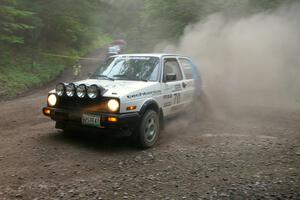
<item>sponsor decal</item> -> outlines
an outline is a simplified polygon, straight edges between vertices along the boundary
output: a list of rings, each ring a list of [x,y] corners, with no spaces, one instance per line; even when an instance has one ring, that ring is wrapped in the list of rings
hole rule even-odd
[[[144,96],[152,95],[152,96],[156,95],[161,94],[161,90],[154,90],[156,91],[142,92],[130,95],[127,95],[127,98],[134,98]]]
[[[177,84],[174,86],[174,90],[171,92],[181,91],[182,89],[181,84]]]
[[[167,102],[166,103],[165,102],[163,106],[165,107],[168,107],[172,105],[172,103],[171,102]]]
[[[164,99],[168,99],[172,98],[172,94],[166,94],[168,95],[164,95],[163,98]]]

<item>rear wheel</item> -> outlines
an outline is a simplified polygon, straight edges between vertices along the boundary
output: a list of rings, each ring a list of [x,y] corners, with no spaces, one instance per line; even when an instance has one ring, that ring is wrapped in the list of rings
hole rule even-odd
[[[142,118],[140,125],[136,130],[133,136],[137,145],[143,148],[149,148],[153,146],[157,141],[159,136],[160,129],[159,118],[158,113],[152,110],[147,110],[149,111],[146,111]]]

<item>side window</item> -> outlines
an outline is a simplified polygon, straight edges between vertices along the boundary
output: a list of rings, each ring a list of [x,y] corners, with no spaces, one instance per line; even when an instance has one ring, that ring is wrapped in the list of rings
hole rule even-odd
[[[174,74],[176,75],[176,79],[174,81],[182,80],[182,75],[179,64],[178,63],[176,58],[168,58],[164,59],[164,71],[163,75],[164,79],[165,80],[167,74]]]
[[[185,75],[186,79],[193,79],[193,71],[191,63],[188,59],[182,58],[178,59],[180,60],[181,65],[183,69],[183,71]]]

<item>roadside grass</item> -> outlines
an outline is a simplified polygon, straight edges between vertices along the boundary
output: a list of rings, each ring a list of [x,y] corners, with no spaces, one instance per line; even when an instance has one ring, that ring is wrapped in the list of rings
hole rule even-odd
[[[78,61],[80,57],[87,54],[91,49],[100,48],[109,44],[112,40],[108,35],[100,35],[98,39],[94,41],[91,45],[86,46],[76,50],[71,48],[67,48],[59,44],[51,44],[51,47],[45,47],[40,50],[36,50],[34,53],[34,58],[32,58],[31,48],[19,50],[11,50],[2,46],[0,50],[0,99],[5,99],[14,97],[34,87],[38,87],[44,85],[53,80],[63,72],[66,67],[71,66]],[[73,58],[67,58],[48,55],[46,54],[59,54],[69,56]],[[61,49],[58,51],[51,51],[51,49]],[[42,49],[50,49],[46,51],[42,51]]]
[[[63,72],[64,68],[71,62],[60,58],[41,58],[36,62],[32,65],[31,61],[24,55],[20,56],[19,54],[18,58],[11,60],[11,63],[6,63],[9,65],[1,66],[0,71],[0,82],[1,86],[0,91],[0,98],[7,98],[15,96],[20,93],[29,89],[29,88],[41,86],[52,80],[56,77]]]
[[[1,49],[2,51],[0,55],[0,99],[6,99],[17,96],[17,95],[29,90],[30,88],[39,87],[53,80],[64,71],[65,67],[70,66],[76,62],[76,59],[87,52],[87,50],[77,51],[70,49],[62,51],[59,53],[69,55],[75,58],[75,59],[67,59],[59,57],[44,56],[40,51],[35,51],[33,59],[30,49],[22,49],[22,51],[4,51],[6,49]]]

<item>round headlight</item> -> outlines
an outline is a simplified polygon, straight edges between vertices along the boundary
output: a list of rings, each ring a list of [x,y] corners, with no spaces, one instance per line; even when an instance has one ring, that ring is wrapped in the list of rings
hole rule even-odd
[[[67,85],[66,88],[66,93],[68,97],[73,97],[75,93],[75,85],[71,83],[72,84]]]
[[[86,86],[84,84],[80,84],[82,85],[79,85],[76,89],[77,96],[80,98],[84,98],[85,96],[87,91],[86,90]]]
[[[63,96],[63,95],[65,91],[65,85],[62,83],[60,83],[56,85],[56,94],[59,96]]]
[[[89,97],[89,98],[93,99],[97,97],[98,95],[98,90],[99,92],[98,87],[97,85],[92,85],[90,86],[89,86],[87,90],[87,94]]]
[[[50,94],[48,97],[47,101],[48,101],[49,106],[55,106],[57,102],[57,98],[55,94]]]
[[[111,99],[107,102],[109,103],[107,104],[110,111],[114,112],[118,110],[119,108],[119,102],[115,99]]]

